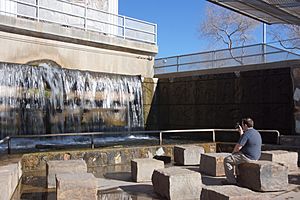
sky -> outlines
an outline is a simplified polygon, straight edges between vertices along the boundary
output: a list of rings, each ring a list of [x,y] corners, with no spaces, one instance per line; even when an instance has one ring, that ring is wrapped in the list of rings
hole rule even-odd
[[[159,52],[156,58],[166,57],[213,50],[213,44],[207,40],[200,37],[199,30],[200,23],[205,19],[205,5],[210,3],[205,0],[190,0],[186,1],[178,0],[153,0],[149,1],[139,0],[119,0],[119,14],[138,19],[154,23],[156,23],[158,27],[158,44]],[[261,32],[260,27],[256,32],[256,38]]]

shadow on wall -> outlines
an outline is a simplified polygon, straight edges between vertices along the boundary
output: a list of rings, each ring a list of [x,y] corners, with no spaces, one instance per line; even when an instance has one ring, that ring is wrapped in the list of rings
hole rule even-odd
[[[170,79],[166,78],[159,79],[152,103],[149,109],[149,113],[146,123],[146,128],[150,130],[212,128],[234,128],[234,125],[244,117],[249,116],[253,118],[255,122],[255,128],[260,129],[277,129],[283,134],[294,134],[293,99],[293,90],[292,79],[290,73],[290,68],[279,68],[240,72],[239,74],[233,73],[216,74],[174,78]]]

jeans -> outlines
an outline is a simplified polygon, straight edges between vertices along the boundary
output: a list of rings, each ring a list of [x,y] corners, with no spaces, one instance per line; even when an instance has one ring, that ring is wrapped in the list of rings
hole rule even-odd
[[[237,165],[241,163],[250,162],[251,160],[245,156],[242,152],[236,152],[238,153],[234,153],[224,158],[224,164],[225,174],[228,182],[232,184],[237,184],[236,178],[234,173],[235,171],[235,167],[237,167]]]

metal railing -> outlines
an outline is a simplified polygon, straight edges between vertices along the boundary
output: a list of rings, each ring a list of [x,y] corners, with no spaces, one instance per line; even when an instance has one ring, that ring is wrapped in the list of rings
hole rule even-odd
[[[213,51],[203,52],[199,53],[176,56],[164,58],[159,58],[155,60],[154,69],[155,74],[162,74],[191,71],[212,69],[248,65],[268,63],[289,60],[293,60],[300,59],[300,55],[296,53],[277,47],[266,44],[256,44],[247,46],[234,48],[230,49],[224,49]]]
[[[82,4],[69,2],[65,0],[1,0],[0,5],[0,14],[9,16],[26,18],[44,22],[59,24],[63,26],[77,28],[89,31],[99,32],[104,34],[123,38],[147,43],[156,44],[157,42],[157,26],[156,24],[128,17],[105,12],[101,10],[89,7],[86,3]]]
[[[216,133],[219,132],[237,132],[236,129],[189,129],[185,130],[167,130],[161,131],[163,130],[149,131],[142,131],[120,132],[106,132],[84,133],[70,133],[54,134],[32,135],[24,135],[8,136],[1,140],[0,139],[0,144],[7,143],[7,150],[9,155],[11,152],[11,145],[12,139],[19,138],[33,138],[54,137],[75,136],[89,136],[90,138],[90,148],[93,149],[95,148],[94,137],[98,135],[103,135],[124,134],[130,134],[134,135],[143,134],[150,134],[148,135],[158,134],[159,140],[159,145],[164,145],[163,140],[164,134],[186,133],[199,133],[210,132],[211,134],[211,142],[216,142]],[[276,137],[276,143],[280,145],[280,132],[277,130],[257,130],[261,133],[274,133]]]

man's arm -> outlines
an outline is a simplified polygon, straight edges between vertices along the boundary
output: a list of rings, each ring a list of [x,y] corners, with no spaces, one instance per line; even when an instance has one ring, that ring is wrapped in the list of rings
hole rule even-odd
[[[243,146],[238,143],[237,143],[234,148],[232,153],[235,153],[240,151]]]

